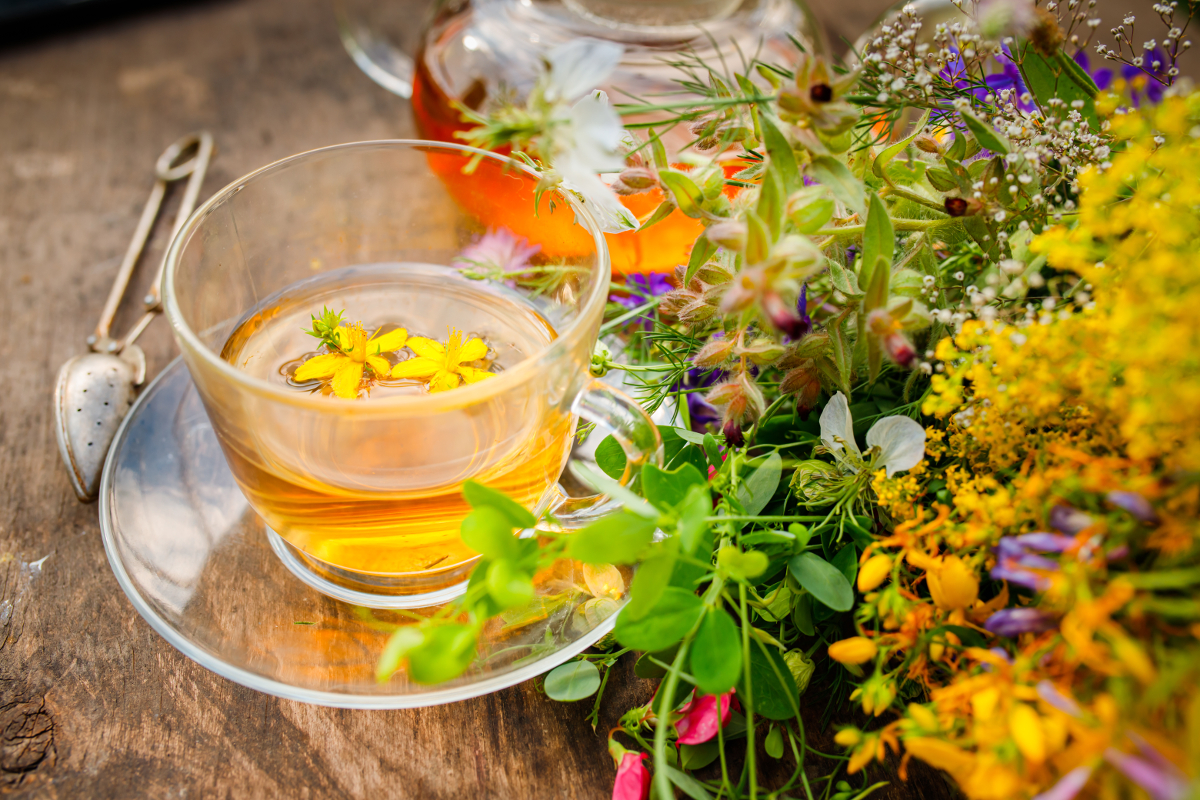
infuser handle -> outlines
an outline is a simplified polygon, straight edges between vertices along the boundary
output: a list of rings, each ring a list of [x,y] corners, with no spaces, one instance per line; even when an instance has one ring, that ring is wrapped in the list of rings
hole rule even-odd
[[[626,454],[626,468],[618,482],[623,486],[627,486],[648,462],[663,467],[664,459],[662,440],[656,425],[637,402],[624,393],[597,379],[593,379],[587,388],[573,404],[572,411],[580,417],[610,431]],[[575,530],[621,508],[620,502],[603,493],[586,497],[569,497],[565,496],[550,510],[562,530]]]

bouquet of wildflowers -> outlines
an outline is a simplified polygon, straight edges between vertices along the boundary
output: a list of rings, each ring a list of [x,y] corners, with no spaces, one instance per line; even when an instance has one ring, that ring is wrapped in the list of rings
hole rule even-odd
[[[578,700],[603,686],[598,673],[626,651],[638,651],[637,675],[660,681],[653,701],[627,712],[609,742],[618,769],[613,798],[748,797],[864,798],[895,776],[877,763],[898,753],[902,780],[912,757],[945,771],[968,798],[1144,797],[1178,800],[1200,794],[1200,373],[1200,268],[1200,98],[1177,79],[1186,25],[1175,3],[1154,7],[1166,33],[1137,46],[1132,15],[1112,30],[1113,45],[1092,41],[1100,22],[1083,2],[960,1],[961,21],[928,27],[910,6],[884,23],[845,66],[799,51],[792,65],[679,63],[684,101],[615,103],[595,90],[621,57],[613,44],[575,41],[548,54],[545,74],[526,102],[472,112],[471,144],[511,151],[578,196],[609,231],[651,227],[676,211],[703,222],[704,231],[673,275],[634,279],[615,289],[595,372],[623,371],[648,408],[675,408],[673,423],[662,427],[666,459],[623,488],[624,454],[610,437],[598,445],[595,484],[623,501],[625,510],[574,533],[516,540],[512,530],[535,524],[530,512],[484,487],[472,487],[464,539],[485,557],[461,606],[467,621],[435,620],[397,633],[379,665],[382,678],[406,661],[418,680],[446,680],[471,663],[474,624],[528,604],[533,574],[564,555],[585,563],[597,582],[623,580],[613,565],[638,564],[610,649],[558,668],[545,680],[548,694]],[[871,719],[836,731],[842,755],[810,747],[800,711],[816,706],[830,719]],[[657,191],[662,204],[644,219],[632,219],[619,196]],[[762,758],[789,761],[792,777],[766,787]],[[663,136],[690,130],[689,144],[668,157]],[[614,601],[597,599],[585,613],[613,613]]]

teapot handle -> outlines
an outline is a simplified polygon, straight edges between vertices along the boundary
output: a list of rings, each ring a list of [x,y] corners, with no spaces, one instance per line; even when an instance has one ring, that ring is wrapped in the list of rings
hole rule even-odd
[[[378,30],[361,0],[334,0],[339,34],[343,45],[357,66],[369,77],[383,88],[406,99],[411,99],[414,74],[414,60],[401,47]],[[370,5],[375,5],[375,0],[371,0]]]

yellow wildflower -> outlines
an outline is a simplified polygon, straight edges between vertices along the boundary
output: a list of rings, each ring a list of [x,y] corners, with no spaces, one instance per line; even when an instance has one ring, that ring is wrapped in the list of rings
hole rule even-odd
[[[430,392],[439,392],[456,388],[464,383],[473,384],[495,376],[492,372],[469,365],[486,357],[488,349],[485,342],[477,337],[462,342],[462,332],[451,330],[444,345],[434,340],[421,337],[412,337],[407,344],[418,357],[400,363],[391,369],[391,377],[423,380],[428,384]]]
[[[1012,737],[1022,755],[1031,762],[1040,763],[1046,759],[1046,738],[1041,719],[1037,712],[1027,704],[1019,703],[1014,705],[1008,717],[1009,729]]]
[[[294,379],[299,382],[314,380],[330,380],[334,394],[345,399],[357,399],[366,370],[370,370],[372,380],[389,375],[391,364],[380,354],[397,350],[405,346],[408,337],[406,329],[399,328],[382,335],[368,336],[361,323],[338,326],[328,340],[330,344],[336,340],[336,351],[308,359],[295,370]]]
[[[831,644],[828,649],[829,658],[844,664],[861,664],[874,658],[877,652],[877,646],[873,640],[861,636],[845,639]]]
[[[881,585],[890,573],[893,564],[891,556],[880,554],[871,557],[861,568],[857,577],[857,584],[859,591],[864,593],[869,592]]]
[[[927,575],[930,592],[935,604],[941,609],[964,609],[974,603],[978,596],[979,582],[973,570],[956,555],[950,555],[943,558]]]

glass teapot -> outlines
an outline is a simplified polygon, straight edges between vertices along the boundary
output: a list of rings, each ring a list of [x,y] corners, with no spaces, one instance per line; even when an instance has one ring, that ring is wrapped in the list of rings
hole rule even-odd
[[[542,69],[542,56],[556,45],[581,36],[615,41],[626,48],[622,63],[602,88],[614,103],[688,99],[677,81],[685,75],[676,65],[684,59],[738,72],[752,57],[788,68],[799,58],[798,44],[811,52],[824,50],[819,30],[803,0],[436,0],[418,32],[410,4],[377,0],[336,0],[341,37],[353,59],[372,79],[392,92],[411,99],[418,132],[422,138],[453,141],[455,132],[472,126],[462,122],[455,103],[480,111],[503,98],[524,99]],[[649,230],[608,236],[614,273],[665,272],[686,261],[688,249],[702,230],[700,222],[676,212]],[[636,216],[645,217],[663,201],[656,190],[621,198]],[[682,132],[660,132],[668,146],[682,147],[691,137]]]

